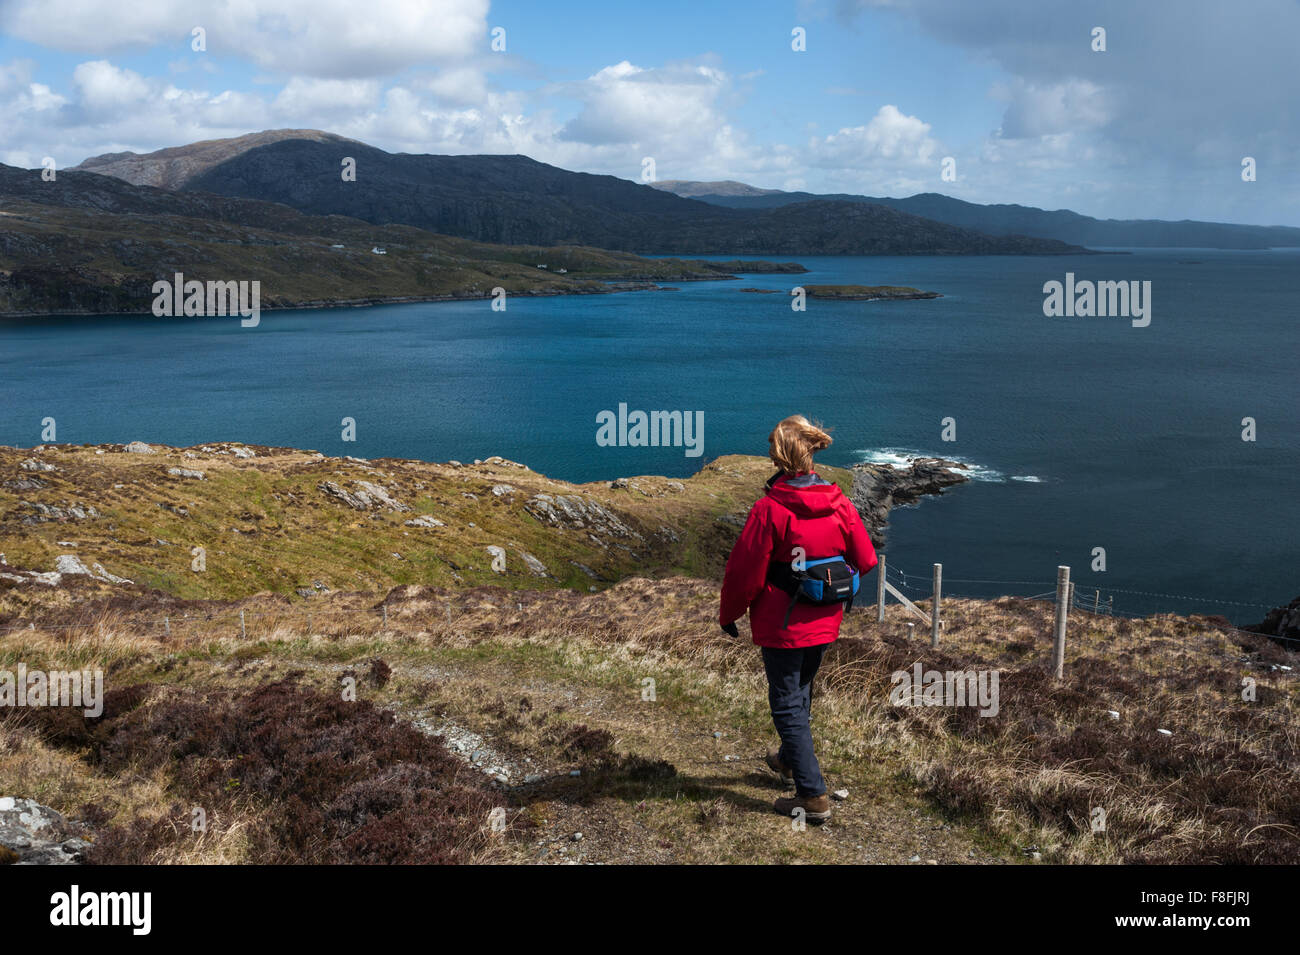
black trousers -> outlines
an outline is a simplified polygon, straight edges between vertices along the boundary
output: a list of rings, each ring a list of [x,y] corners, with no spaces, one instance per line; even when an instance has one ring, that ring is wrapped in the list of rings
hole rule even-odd
[[[782,742],[780,749],[780,760],[792,771],[798,795],[810,797],[825,794],[826,788],[814,751],[810,720],[812,683],[829,643],[805,648],[761,648],[769,687],[769,701],[773,722]]]

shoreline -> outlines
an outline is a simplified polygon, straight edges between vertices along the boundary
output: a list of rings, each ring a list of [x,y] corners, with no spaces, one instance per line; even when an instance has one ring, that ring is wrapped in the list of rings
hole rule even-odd
[[[585,281],[606,283],[607,287],[556,289],[544,288],[507,292],[507,296],[552,297],[612,294],[647,291],[677,291],[673,287],[659,284],[665,282],[739,281],[742,274],[802,274],[810,271],[804,267],[799,270],[770,268],[737,274],[693,275],[660,278],[655,280],[626,277],[607,279],[589,279]],[[336,300],[315,300],[289,305],[269,305],[260,307],[259,312],[361,308],[392,305],[492,300],[491,292],[472,295],[447,294],[422,296],[389,296]],[[0,320],[19,318],[66,318],[140,316],[178,318],[240,318],[239,314],[220,316],[154,316],[151,310],[110,312],[94,311],[70,312],[25,311],[21,312],[0,311]]]
[[[390,296],[372,298],[306,302],[289,305],[268,305],[260,307],[259,312],[278,312],[298,310],[324,310],[412,304],[492,300],[491,293],[472,295]],[[555,290],[543,289],[507,292],[507,296],[540,297],[555,297],[616,294],[649,291],[675,291],[676,289],[653,282],[643,282],[617,280],[608,288]],[[143,316],[166,318],[240,318],[238,313],[222,316],[154,316],[152,311],[86,312],[0,312],[0,320],[16,318],[66,318]],[[732,275],[683,277],[664,281],[682,282],[739,280],[739,276]]]

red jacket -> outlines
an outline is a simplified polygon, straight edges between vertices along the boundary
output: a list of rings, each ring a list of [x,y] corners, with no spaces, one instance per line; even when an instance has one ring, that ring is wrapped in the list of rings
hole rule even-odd
[[[768,562],[790,562],[796,558],[792,548],[801,547],[807,560],[841,555],[864,576],[879,563],[857,509],[837,486],[811,472],[791,477],[783,475],[769,482],[766,494],[755,503],[727,562],[721,594],[719,622],[725,626],[749,612],[754,644],[767,647],[798,648],[830,643],[837,639],[844,605],[816,605],[801,601],[793,607],[788,628],[783,624],[791,595],[767,581]]]

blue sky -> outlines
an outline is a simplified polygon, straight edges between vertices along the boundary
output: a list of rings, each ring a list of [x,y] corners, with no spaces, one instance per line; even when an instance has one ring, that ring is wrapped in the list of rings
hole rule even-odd
[[[1300,31],[1300,5],[1293,0],[1094,2],[1055,0],[834,0],[637,4],[466,0],[191,0],[121,4],[91,0],[0,0],[0,162],[33,167],[50,155],[62,168],[106,151],[140,151],[279,127],[325,128],[396,152],[521,153],[568,168],[638,179],[648,156],[658,179],[735,179],[763,187],[889,195],[936,191],[979,202],[1015,202],[1109,217],[1191,218],[1300,225],[1300,146],[1293,44]],[[1257,162],[1257,181],[1242,181],[1241,160],[1249,155]],[[207,51],[190,49],[195,25],[206,29]],[[806,30],[807,50],[791,50],[792,28]],[[505,53],[489,48],[495,27],[505,29]],[[1093,50],[1093,27],[1106,29],[1106,51]],[[956,182],[940,179],[945,157],[955,160]]]

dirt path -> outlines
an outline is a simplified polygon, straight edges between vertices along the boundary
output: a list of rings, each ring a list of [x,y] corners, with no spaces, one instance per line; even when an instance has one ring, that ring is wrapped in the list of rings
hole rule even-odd
[[[413,669],[404,675],[401,663],[391,661],[396,677],[438,680],[444,691],[434,714],[401,706],[399,713],[425,727],[441,729],[448,737],[481,740],[481,752],[457,752],[469,765],[521,767],[525,776],[512,771],[506,788],[520,819],[533,828],[500,848],[501,861],[532,863],[841,863],[988,864],[1008,861],[979,832],[942,818],[892,764],[868,762],[836,767],[826,775],[833,790],[849,790],[829,824],[801,828],[771,811],[771,801],[785,792],[760,756],[776,737],[744,726],[707,723],[673,705],[634,706],[602,685],[542,680],[518,667],[486,660]],[[500,700],[529,699],[533,713],[560,712],[577,725],[612,734],[612,750],[629,761],[668,761],[677,773],[643,780],[636,773],[610,769],[537,740],[530,732],[501,731]]]

